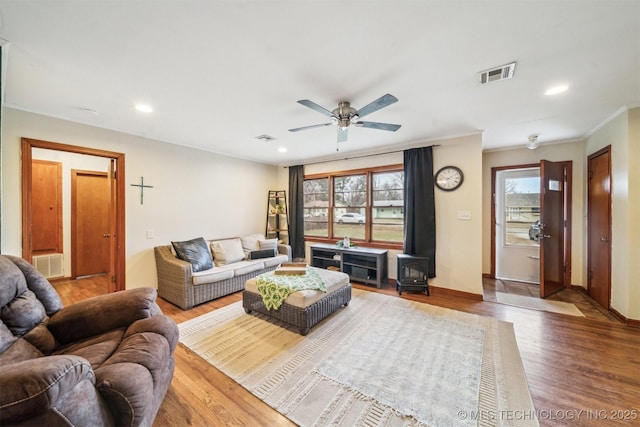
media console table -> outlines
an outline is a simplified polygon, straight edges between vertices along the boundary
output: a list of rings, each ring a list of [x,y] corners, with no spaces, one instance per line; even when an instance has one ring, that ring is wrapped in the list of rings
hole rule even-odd
[[[375,284],[377,288],[381,288],[381,284],[387,281],[387,250],[362,247],[355,247],[345,248],[339,247],[334,244],[319,244],[310,245],[311,257],[311,266],[316,267],[325,268],[332,267],[349,275],[351,280],[361,282],[367,284]]]

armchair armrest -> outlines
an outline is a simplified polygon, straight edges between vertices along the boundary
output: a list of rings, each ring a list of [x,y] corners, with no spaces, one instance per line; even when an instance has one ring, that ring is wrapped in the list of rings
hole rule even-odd
[[[292,250],[290,245],[282,244],[278,244],[278,252],[279,254],[283,254],[288,256],[288,261],[291,262],[292,260]]]
[[[162,313],[156,302],[157,292],[154,288],[137,288],[95,297],[70,305],[55,313],[50,319],[48,327],[50,331],[61,344],[72,342],[96,335],[115,329],[127,327],[137,320],[146,318]]]
[[[195,302],[191,264],[176,257],[171,253],[169,245],[155,247],[154,250],[156,265],[158,285],[158,292],[159,296],[175,304],[185,310],[194,306]]]
[[[64,424],[60,418],[67,415],[65,409],[74,404],[95,406],[95,403],[84,403],[85,399],[89,400],[91,391],[97,396],[95,392],[95,376],[90,364],[86,359],[76,356],[54,356],[32,359],[0,366],[0,425],[14,424],[31,419],[36,419],[46,423]]]

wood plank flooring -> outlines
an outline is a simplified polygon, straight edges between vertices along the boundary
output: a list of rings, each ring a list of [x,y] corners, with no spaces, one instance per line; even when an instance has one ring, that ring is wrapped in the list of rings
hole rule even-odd
[[[640,425],[640,330],[628,327],[610,319],[584,318],[532,310],[485,301],[474,300],[448,295],[433,289],[430,297],[418,293],[404,292],[403,298],[495,318],[513,323],[516,336],[532,398],[542,426],[603,426]],[[179,345],[176,351],[176,368],[173,381],[153,426],[291,426],[295,425],[204,361],[184,346]],[[93,295],[106,292],[106,282],[102,285],[99,277],[79,281],[54,284],[66,305]],[[184,311],[163,300],[158,301],[164,312],[178,323],[240,300],[242,294],[236,293],[196,307],[188,311]],[[398,296],[394,286],[388,285],[379,290],[368,286],[353,284],[358,288]],[[527,414],[495,414],[496,418],[516,418]]]
[[[573,304],[588,318],[605,321],[611,321],[617,323],[622,323],[612,315],[584,292],[575,288],[566,288],[548,297],[547,300],[559,301]],[[483,279],[483,296],[485,301],[497,302],[496,296],[496,292],[512,294],[534,298],[539,298],[539,285],[530,283],[519,282],[496,279]]]

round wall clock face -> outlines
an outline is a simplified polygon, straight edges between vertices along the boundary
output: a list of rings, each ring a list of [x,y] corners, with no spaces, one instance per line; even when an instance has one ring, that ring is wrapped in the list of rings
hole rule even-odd
[[[462,171],[458,167],[452,166],[445,166],[436,172],[435,178],[435,182],[436,186],[442,190],[447,191],[451,191],[455,190],[461,186],[464,177]]]

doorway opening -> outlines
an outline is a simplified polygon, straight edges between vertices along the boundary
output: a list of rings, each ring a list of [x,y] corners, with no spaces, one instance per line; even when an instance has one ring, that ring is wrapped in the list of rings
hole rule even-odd
[[[107,175],[109,179],[109,234],[109,248],[109,292],[124,290],[126,286],[125,281],[125,227],[124,154],[120,153],[83,147],[26,138],[22,138],[22,254],[23,259],[32,262],[34,251],[32,241],[34,227],[33,204],[33,189],[32,174],[33,152],[38,149],[51,150],[63,153],[74,153],[88,156],[95,159],[100,158],[107,159],[109,164]],[[72,252],[71,257],[75,256]]]
[[[494,237],[496,242],[495,267],[495,278],[503,280],[540,284],[540,167],[529,167],[517,169],[500,170],[496,172],[495,199],[495,233]]]
[[[571,161],[553,162],[543,160],[539,163],[492,168],[491,233],[491,269],[489,278],[500,285],[509,284],[497,292],[514,293],[527,297],[544,298],[563,289],[570,283],[571,241]]]

